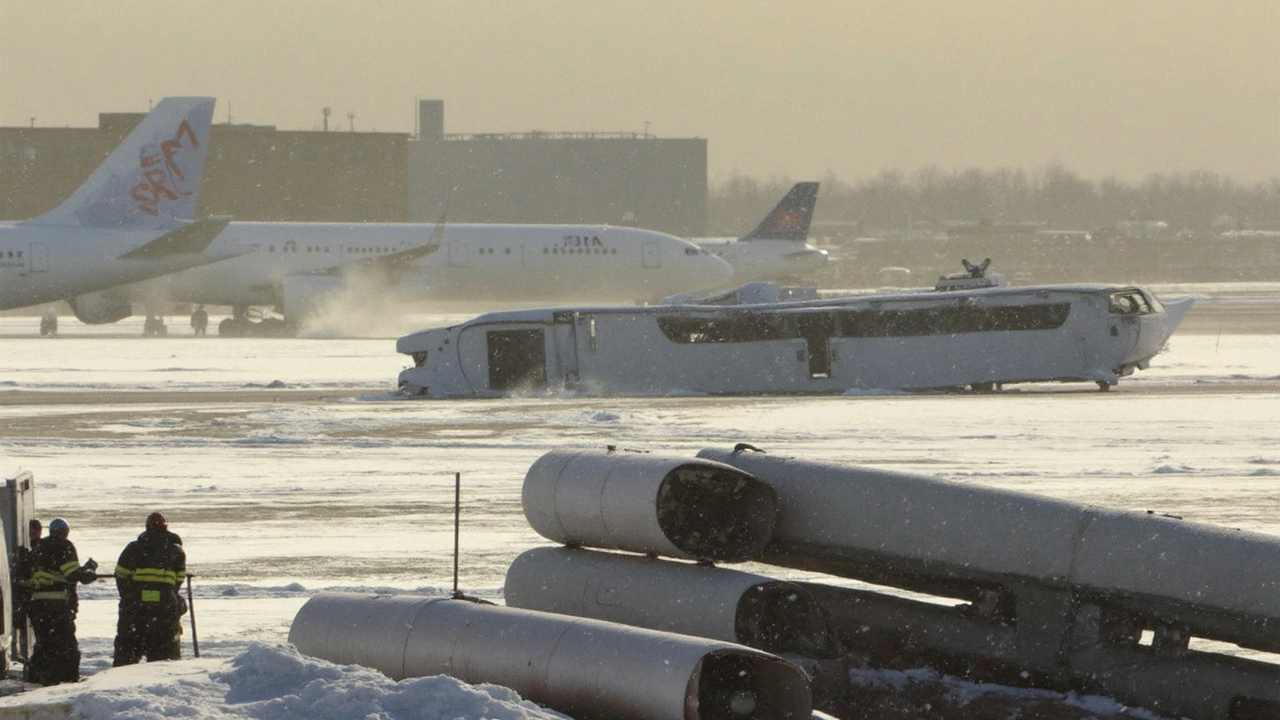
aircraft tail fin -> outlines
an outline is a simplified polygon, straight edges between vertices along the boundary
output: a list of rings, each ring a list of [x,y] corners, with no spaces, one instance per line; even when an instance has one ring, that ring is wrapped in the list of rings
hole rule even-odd
[[[819,182],[801,182],[794,185],[784,198],[779,202],[753,231],[740,239],[741,241],[760,240],[784,240],[802,243],[807,241],[810,224],[814,210],[819,186]]]
[[[175,220],[194,219],[198,189],[206,157],[215,99],[208,97],[169,97],[160,101],[155,107],[69,198],[53,210],[30,221],[31,223],[133,229],[168,230],[178,226]]]

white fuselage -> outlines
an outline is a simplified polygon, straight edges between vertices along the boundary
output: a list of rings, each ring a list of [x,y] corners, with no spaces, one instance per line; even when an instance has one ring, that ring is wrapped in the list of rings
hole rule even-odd
[[[1090,381],[1108,385],[1150,362],[1182,319],[1191,301],[1164,307],[1147,292],[1133,287],[1057,286],[869,296],[840,300],[716,307],[701,305],[631,308],[584,307],[492,313],[457,326],[428,330],[400,338],[396,349],[414,358],[415,366],[400,373],[400,386],[410,392],[435,397],[492,396],[521,391],[571,390],[588,394],[646,395],[679,392],[743,394],[774,393],[839,393],[857,389],[923,389],[1043,381]]]
[[[65,299],[190,268],[229,256],[216,252],[175,254],[153,259],[125,259],[122,255],[155,239],[159,233],[153,230],[132,230],[23,223],[0,223],[0,310],[23,307]]]
[[[710,288],[725,282],[732,272],[727,264],[681,239],[658,232],[611,226],[461,224],[349,223],[232,222],[213,246],[252,250],[241,257],[160,278],[135,291],[161,294],[171,300],[220,305],[280,305],[286,277],[353,269],[362,262],[407,251],[439,239],[439,248],[396,271],[394,281],[401,296],[426,299],[540,301],[634,301],[655,299],[673,293]]]
[[[822,268],[827,262],[827,252],[807,244],[795,241],[758,239],[747,240],[709,239],[694,239],[695,244],[712,254],[726,261],[734,269],[733,284],[757,281],[781,281],[798,277]]]

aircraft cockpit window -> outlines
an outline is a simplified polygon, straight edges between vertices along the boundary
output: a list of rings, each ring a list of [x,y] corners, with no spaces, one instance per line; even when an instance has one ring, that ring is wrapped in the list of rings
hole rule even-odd
[[[1153,310],[1145,295],[1140,291],[1135,289],[1111,293],[1109,301],[1109,312],[1125,315],[1140,314],[1150,314]]]
[[[700,254],[699,250],[696,248],[686,248],[684,252],[687,256],[692,256]]]

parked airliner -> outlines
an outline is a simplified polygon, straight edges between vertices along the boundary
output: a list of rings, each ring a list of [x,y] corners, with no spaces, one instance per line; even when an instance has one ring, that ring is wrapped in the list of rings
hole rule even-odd
[[[98,306],[110,310],[132,301],[154,305],[159,300],[233,306],[233,316],[219,325],[219,334],[283,334],[339,291],[356,284],[384,291],[378,303],[389,314],[399,312],[401,302],[428,300],[470,300],[486,302],[646,302],[679,292],[710,289],[727,283],[733,272],[728,264],[687,241],[668,234],[635,228],[589,225],[441,224],[377,223],[232,222],[214,244],[230,254],[247,250],[243,256],[134,285],[118,287],[77,303],[77,318],[92,325],[122,319],[115,311],[97,315],[91,311]],[[250,309],[264,307],[282,312],[284,322],[253,323]]]
[[[727,261],[734,270],[733,283],[738,284],[754,281],[781,281],[794,278],[821,268],[827,261],[827,252],[807,244],[809,227],[816,204],[819,182],[802,182],[795,185],[752,232],[738,239],[695,239],[694,242],[707,251]]]
[[[224,230],[230,219],[209,218],[193,221],[196,195],[206,155],[215,99],[203,97],[176,97],[163,99],[69,198],[51,211],[33,219],[0,224],[0,309],[18,308],[70,298],[231,257],[237,250],[228,247],[210,248],[211,242]]]

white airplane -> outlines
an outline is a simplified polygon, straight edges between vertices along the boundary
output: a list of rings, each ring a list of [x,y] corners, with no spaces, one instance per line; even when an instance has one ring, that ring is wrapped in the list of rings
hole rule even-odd
[[[139,301],[153,308],[160,300],[232,306],[233,316],[219,324],[219,335],[290,335],[304,318],[336,297],[373,304],[379,313],[396,314],[402,303],[427,300],[501,302],[638,302],[655,300],[679,292],[715,288],[733,276],[731,266],[689,242],[664,233],[633,228],[589,225],[232,222],[213,245],[228,254],[249,251],[232,259],[97,294],[103,308]],[[94,316],[92,303],[77,302],[76,315],[84,323],[95,324],[119,320],[115,313]],[[284,318],[253,322],[251,308],[275,308]]]
[[[821,268],[827,261],[827,252],[807,244],[810,222],[815,208],[819,182],[802,182],[796,184],[752,232],[738,239],[695,239],[695,243],[712,254],[726,260],[734,270],[733,283],[738,284],[754,281],[779,281],[796,277]]]
[[[228,226],[229,218],[192,219],[207,148],[215,99],[203,97],[165,97],[70,197],[52,211],[21,222],[0,223],[0,309],[19,308],[79,296],[231,257],[228,251],[207,247]]]

